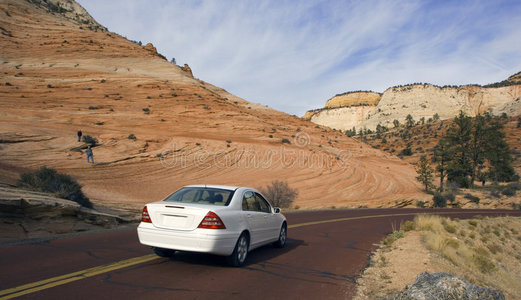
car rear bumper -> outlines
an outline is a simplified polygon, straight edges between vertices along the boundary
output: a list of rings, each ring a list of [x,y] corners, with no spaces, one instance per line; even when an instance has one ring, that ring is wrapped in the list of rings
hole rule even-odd
[[[234,249],[235,245],[240,233],[230,232],[225,230],[215,229],[197,229],[190,231],[171,230],[158,228],[151,224],[147,223],[141,223],[137,229],[138,236],[140,243],[149,246],[184,251],[209,253],[226,256],[231,255]]]

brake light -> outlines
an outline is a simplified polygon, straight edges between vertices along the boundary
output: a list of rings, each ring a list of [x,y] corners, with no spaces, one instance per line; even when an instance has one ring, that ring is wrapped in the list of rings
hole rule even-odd
[[[211,229],[227,229],[218,215],[211,211],[207,213],[207,214],[203,219],[199,225],[198,228]]]
[[[148,212],[147,207],[146,205],[143,209],[142,214],[142,220],[140,221],[148,223],[152,223],[149,213]]]

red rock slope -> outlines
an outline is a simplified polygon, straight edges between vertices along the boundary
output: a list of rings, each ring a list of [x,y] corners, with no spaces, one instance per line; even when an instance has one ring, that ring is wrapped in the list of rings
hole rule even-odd
[[[191,73],[162,59],[151,46],[143,47],[105,29],[80,12],[64,9],[60,12],[42,2],[2,0],[0,6],[1,53],[0,68],[0,181],[12,184],[21,172],[47,165],[74,176],[82,184],[87,195],[95,202],[113,203],[117,205],[140,204],[160,199],[183,185],[199,183],[238,185],[258,187],[275,179],[284,180],[300,191],[296,204],[302,208],[375,206],[391,206],[398,201],[423,198],[412,167],[395,158],[331,130],[300,119],[238,98],[217,87],[192,77]],[[99,145],[94,148],[95,165],[87,164],[83,151],[85,144],[76,142],[77,129],[99,140]]]

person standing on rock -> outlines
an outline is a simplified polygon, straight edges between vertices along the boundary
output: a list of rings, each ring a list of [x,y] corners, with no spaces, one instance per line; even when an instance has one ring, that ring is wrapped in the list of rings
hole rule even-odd
[[[82,135],[82,131],[80,129],[77,133],[78,138],[78,142],[82,141],[81,140]]]
[[[93,163],[94,163],[93,154],[90,144],[86,150],[87,160],[88,164],[89,162],[89,157],[91,161]]]

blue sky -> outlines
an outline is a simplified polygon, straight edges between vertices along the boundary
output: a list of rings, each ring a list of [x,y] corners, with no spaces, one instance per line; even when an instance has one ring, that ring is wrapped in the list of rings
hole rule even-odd
[[[392,86],[418,82],[425,82],[439,85],[484,84],[500,81],[521,70],[521,0],[453,0],[416,1],[394,0],[383,1],[361,0],[288,1],[282,0],[133,0],[78,0],[80,4],[100,23],[110,30],[133,40],[152,43],[169,60],[174,56],[178,65],[189,64],[195,77],[223,88],[235,95],[300,117],[307,110],[322,107],[328,99],[336,94],[357,90],[369,90],[381,92]]]

